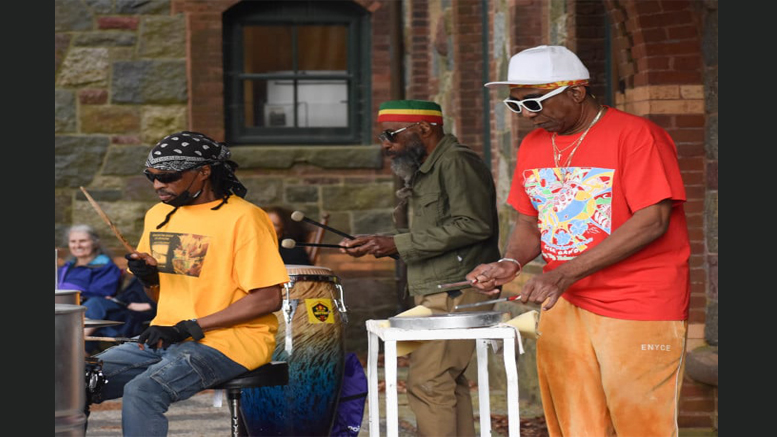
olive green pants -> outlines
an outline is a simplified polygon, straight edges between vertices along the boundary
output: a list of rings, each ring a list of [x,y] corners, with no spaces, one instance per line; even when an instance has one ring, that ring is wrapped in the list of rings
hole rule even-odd
[[[573,305],[561,298],[551,310],[541,312],[538,330],[541,334],[537,341],[537,367],[545,418],[550,436],[587,437],[676,437],[678,433],[677,417],[680,389],[684,371],[685,344],[687,333],[687,321],[640,321],[616,319],[597,315]]]
[[[473,410],[468,379],[463,375],[473,356],[475,348],[475,340],[437,340],[426,342],[410,354],[408,374],[406,385],[409,405],[416,417],[417,436],[452,437],[467,437],[475,435]],[[455,305],[478,302],[490,298],[473,291],[464,290],[460,296],[452,298],[445,292],[415,297],[415,304],[429,308],[436,314],[453,312]],[[467,309],[473,311],[491,311],[493,304]]]

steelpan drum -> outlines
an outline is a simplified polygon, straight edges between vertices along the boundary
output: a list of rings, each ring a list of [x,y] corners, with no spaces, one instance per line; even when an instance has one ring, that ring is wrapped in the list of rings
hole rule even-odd
[[[80,290],[65,290],[55,289],[55,303],[63,304],[80,305]]]
[[[55,303],[55,436],[85,436],[86,416],[84,411],[86,406],[85,371],[83,325],[83,316],[86,308],[78,305],[62,304]]]
[[[421,317],[392,317],[388,319],[391,327],[413,330],[418,329],[439,329],[462,328],[476,328],[492,326],[506,320],[507,314],[496,311],[467,311],[469,312],[438,314]]]
[[[287,361],[289,368],[289,384],[285,386],[244,389],[242,393],[241,406],[248,432],[252,436],[329,436],[336,414],[344,369],[344,324],[347,320],[342,287],[338,278],[326,267],[298,265],[286,265],[291,282],[285,285],[283,308],[275,313],[280,323],[276,338],[277,344],[271,359],[278,361]]]

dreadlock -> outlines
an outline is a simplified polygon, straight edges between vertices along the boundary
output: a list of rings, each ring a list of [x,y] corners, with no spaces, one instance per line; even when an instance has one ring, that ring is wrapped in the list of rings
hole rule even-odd
[[[245,197],[247,190],[241,183],[234,184],[237,180],[234,176],[234,171],[238,166],[234,161],[228,161],[221,165],[213,166],[210,179],[214,192],[216,196],[222,198],[222,202],[210,209],[217,210],[228,202],[229,197],[234,193],[240,197]]]

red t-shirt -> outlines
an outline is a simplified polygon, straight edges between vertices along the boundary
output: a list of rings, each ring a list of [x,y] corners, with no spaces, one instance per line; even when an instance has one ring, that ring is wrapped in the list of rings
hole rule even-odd
[[[613,108],[609,109],[590,130],[574,154],[568,168],[555,168],[551,134],[543,129],[536,129],[527,135],[519,147],[511,190],[507,202],[520,213],[538,217],[542,254],[545,261],[544,271],[549,271],[599,243],[631,217],[635,211],[668,198],[674,201],[667,233],[635,254],[574,283],[562,296],[573,304],[597,314],[620,319],[639,320],[687,320],[690,293],[689,268],[690,245],[683,206],[686,196],[678,164],[676,147],[667,132],[651,121]],[[581,134],[556,137],[556,145],[562,150],[580,137]],[[571,146],[563,154],[561,164],[575,147]]]

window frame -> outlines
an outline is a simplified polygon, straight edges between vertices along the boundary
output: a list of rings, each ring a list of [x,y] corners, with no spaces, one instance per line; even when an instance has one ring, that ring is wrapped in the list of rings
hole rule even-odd
[[[224,13],[224,65],[225,137],[228,142],[235,145],[248,144],[261,145],[274,144],[328,145],[333,144],[363,144],[369,136],[369,120],[365,115],[370,105],[370,69],[369,58],[370,42],[369,23],[370,14],[360,6],[350,2],[310,1],[292,2],[243,2]],[[245,26],[279,26],[329,25],[345,25],[347,29],[347,71],[343,74],[311,74],[245,73],[243,61],[244,50],[243,33]],[[245,125],[244,80],[302,79],[335,79],[347,81],[348,109],[348,127],[250,127]],[[293,69],[297,69],[297,59],[295,55]],[[297,49],[295,35],[293,50]]]

